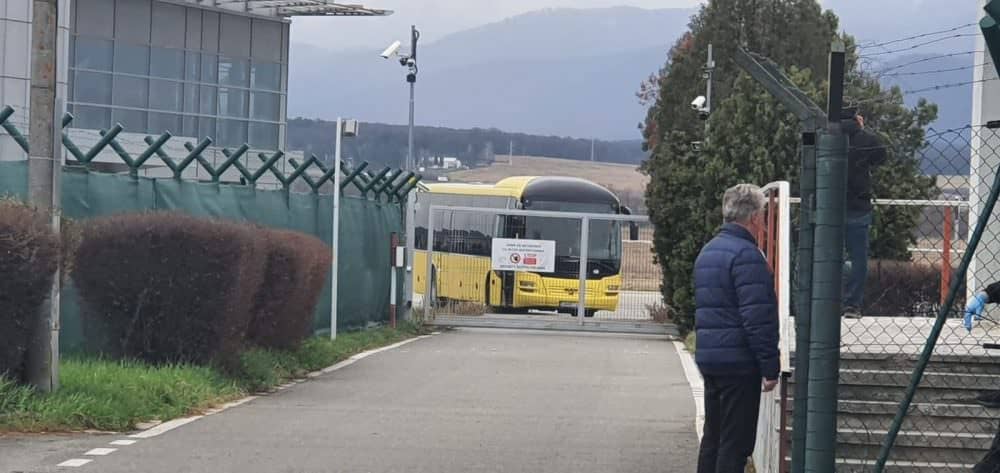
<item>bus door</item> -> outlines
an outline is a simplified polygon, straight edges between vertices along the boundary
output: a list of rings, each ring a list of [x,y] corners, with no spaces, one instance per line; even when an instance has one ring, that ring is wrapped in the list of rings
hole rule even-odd
[[[514,292],[516,284],[515,275],[517,274],[513,271],[498,271],[501,280],[502,294],[501,306],[510,307],[514,305]],[[505,238],[524,238],[526,229],[525,217],[521,216],[516,216],[508,215],[501,218],[504,220],[503,227],[503,234]]]

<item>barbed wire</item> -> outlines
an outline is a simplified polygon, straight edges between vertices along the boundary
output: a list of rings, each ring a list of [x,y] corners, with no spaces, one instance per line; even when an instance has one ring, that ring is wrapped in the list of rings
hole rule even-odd
[[[977,25],[977,23],[968,23],[962,25],[942,30],[924,33],[919,34],[882,42],[876,42],[860,43],[856,46],[860,49],[872,48],[877,47],[881,47],[936,35],[949,33],[961,30],[962,29],[972,27]]]
[[[990,63],[980,63],[973,65],[939,69],[923,71],[903,72],[899,72],[887,74],[883,74],[879,76],[880,78],[891,77],[916,76],[925,75],[929,75],[950,72],[954,72],[988,66]]]
[[[869,58],[878,56],[882,56],[915,50],[926,46],[938,43],[953,39],[968,37],[973,37],[979,35],[976,33],[962,33],[940,38],[937,38],[912,45],[907,47],[876,52],[859,56],[859,58]]]
[[[873,73],[876,77],[880,77],[889,72],[913,65],[954,57],[972,54],[979,54],[985,52],[981,50],[973,50],[969,51],[966,51],[951,53],[936,55],[891,66]]]

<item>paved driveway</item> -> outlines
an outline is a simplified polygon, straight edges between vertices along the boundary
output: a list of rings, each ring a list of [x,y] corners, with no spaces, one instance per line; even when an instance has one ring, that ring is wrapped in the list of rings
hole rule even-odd
[[[492,472],[638,473],[690,472],[695,470],[697,443],[694,427],[694,404],[673,344],[663,339],[622,336],[477,330],[468,329],[444,333],[374,355],[328,375],[183,426],[159,436],[141,440],[105,456],[83,457],[85,451],[122,437],[90,437],[69,443],[59,456],[47,451],[43,464],[24,471],[66,471],[54,462],[72,458],[93,458],[92,462],[69,471],[113,473],[237,472],[246,473],[416,472],[441,473]],[[1,459],[18,445],[0,442]]]

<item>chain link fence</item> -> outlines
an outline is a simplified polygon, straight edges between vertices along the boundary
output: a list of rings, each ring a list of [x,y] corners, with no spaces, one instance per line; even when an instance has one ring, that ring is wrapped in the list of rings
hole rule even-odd
[[[988,305],[982,321],[968,329],[964,320],[966,301],[991,283],[1000,280],[1000,222],[991,216],[980,244],[973,254],[967,276],[959,273],[960,262],[967,250],[971,221],[974,226],[1000,166],[1000,132],[983,126],[928,133],[925,147],[916,153],[920,169],[901,186],[896,169],[874,169],[876,199],[871,221],[868,260],[860,318],[844,317],[842,321],[838,430],[837,471],[853,472],[872,471],[932,329],[951,288],[958,290],[926,370],[916,390],[884,471],[903,472],[947,472],[970,471],[987,455],[999,426],[1000,406],[1000,351],[988,350],[989,344],[1000,342],[1000,307]],[[848,257],[844,269],[846,288],[855,267]],[[897,155],[890,141],[887,166],[892,168]],[[988,468],[975,471],[1000,471],[1000,453]]]

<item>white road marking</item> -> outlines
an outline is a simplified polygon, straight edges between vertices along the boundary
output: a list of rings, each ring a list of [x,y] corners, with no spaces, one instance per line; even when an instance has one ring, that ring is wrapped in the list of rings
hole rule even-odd
[[[110,445],[123,446],[129,446],[134,444],[138,442],[136,440],[120,439],[122,440],[117,440],[110,442]]]
[[[246,403],[257,398],[259,396],[249,396],[208,411],[205,414],[171,420],[158,425],[150,429],[128,436],[134,439],[146,439],[155,437],[200,419]],[[307,378],[312,378],[341,369],[369,356],[405,345],[435,335],[438,331],[429,335],[425,335],[408,339],[389,346],[371,350],[357,354],[339,363],[307,375]],[[292,382],[277,388],[278,392],[300,383]]]
[[[691,388],[696,410],[695,427],[699,440],[703,437],[704,421],[705,417],[704,404],[704,384],[702,378],[692,355],[686,349],[684,342],[674,342],[675,348],[679,356],[685,376]]]
[[[94,448],[84,454],[87,456],[106,456],[118,450],[115,448]]]
[[[90,459],[71,459],[61,463],[56,466],[61,467],[79,467],[87,464],[93,461]]]

